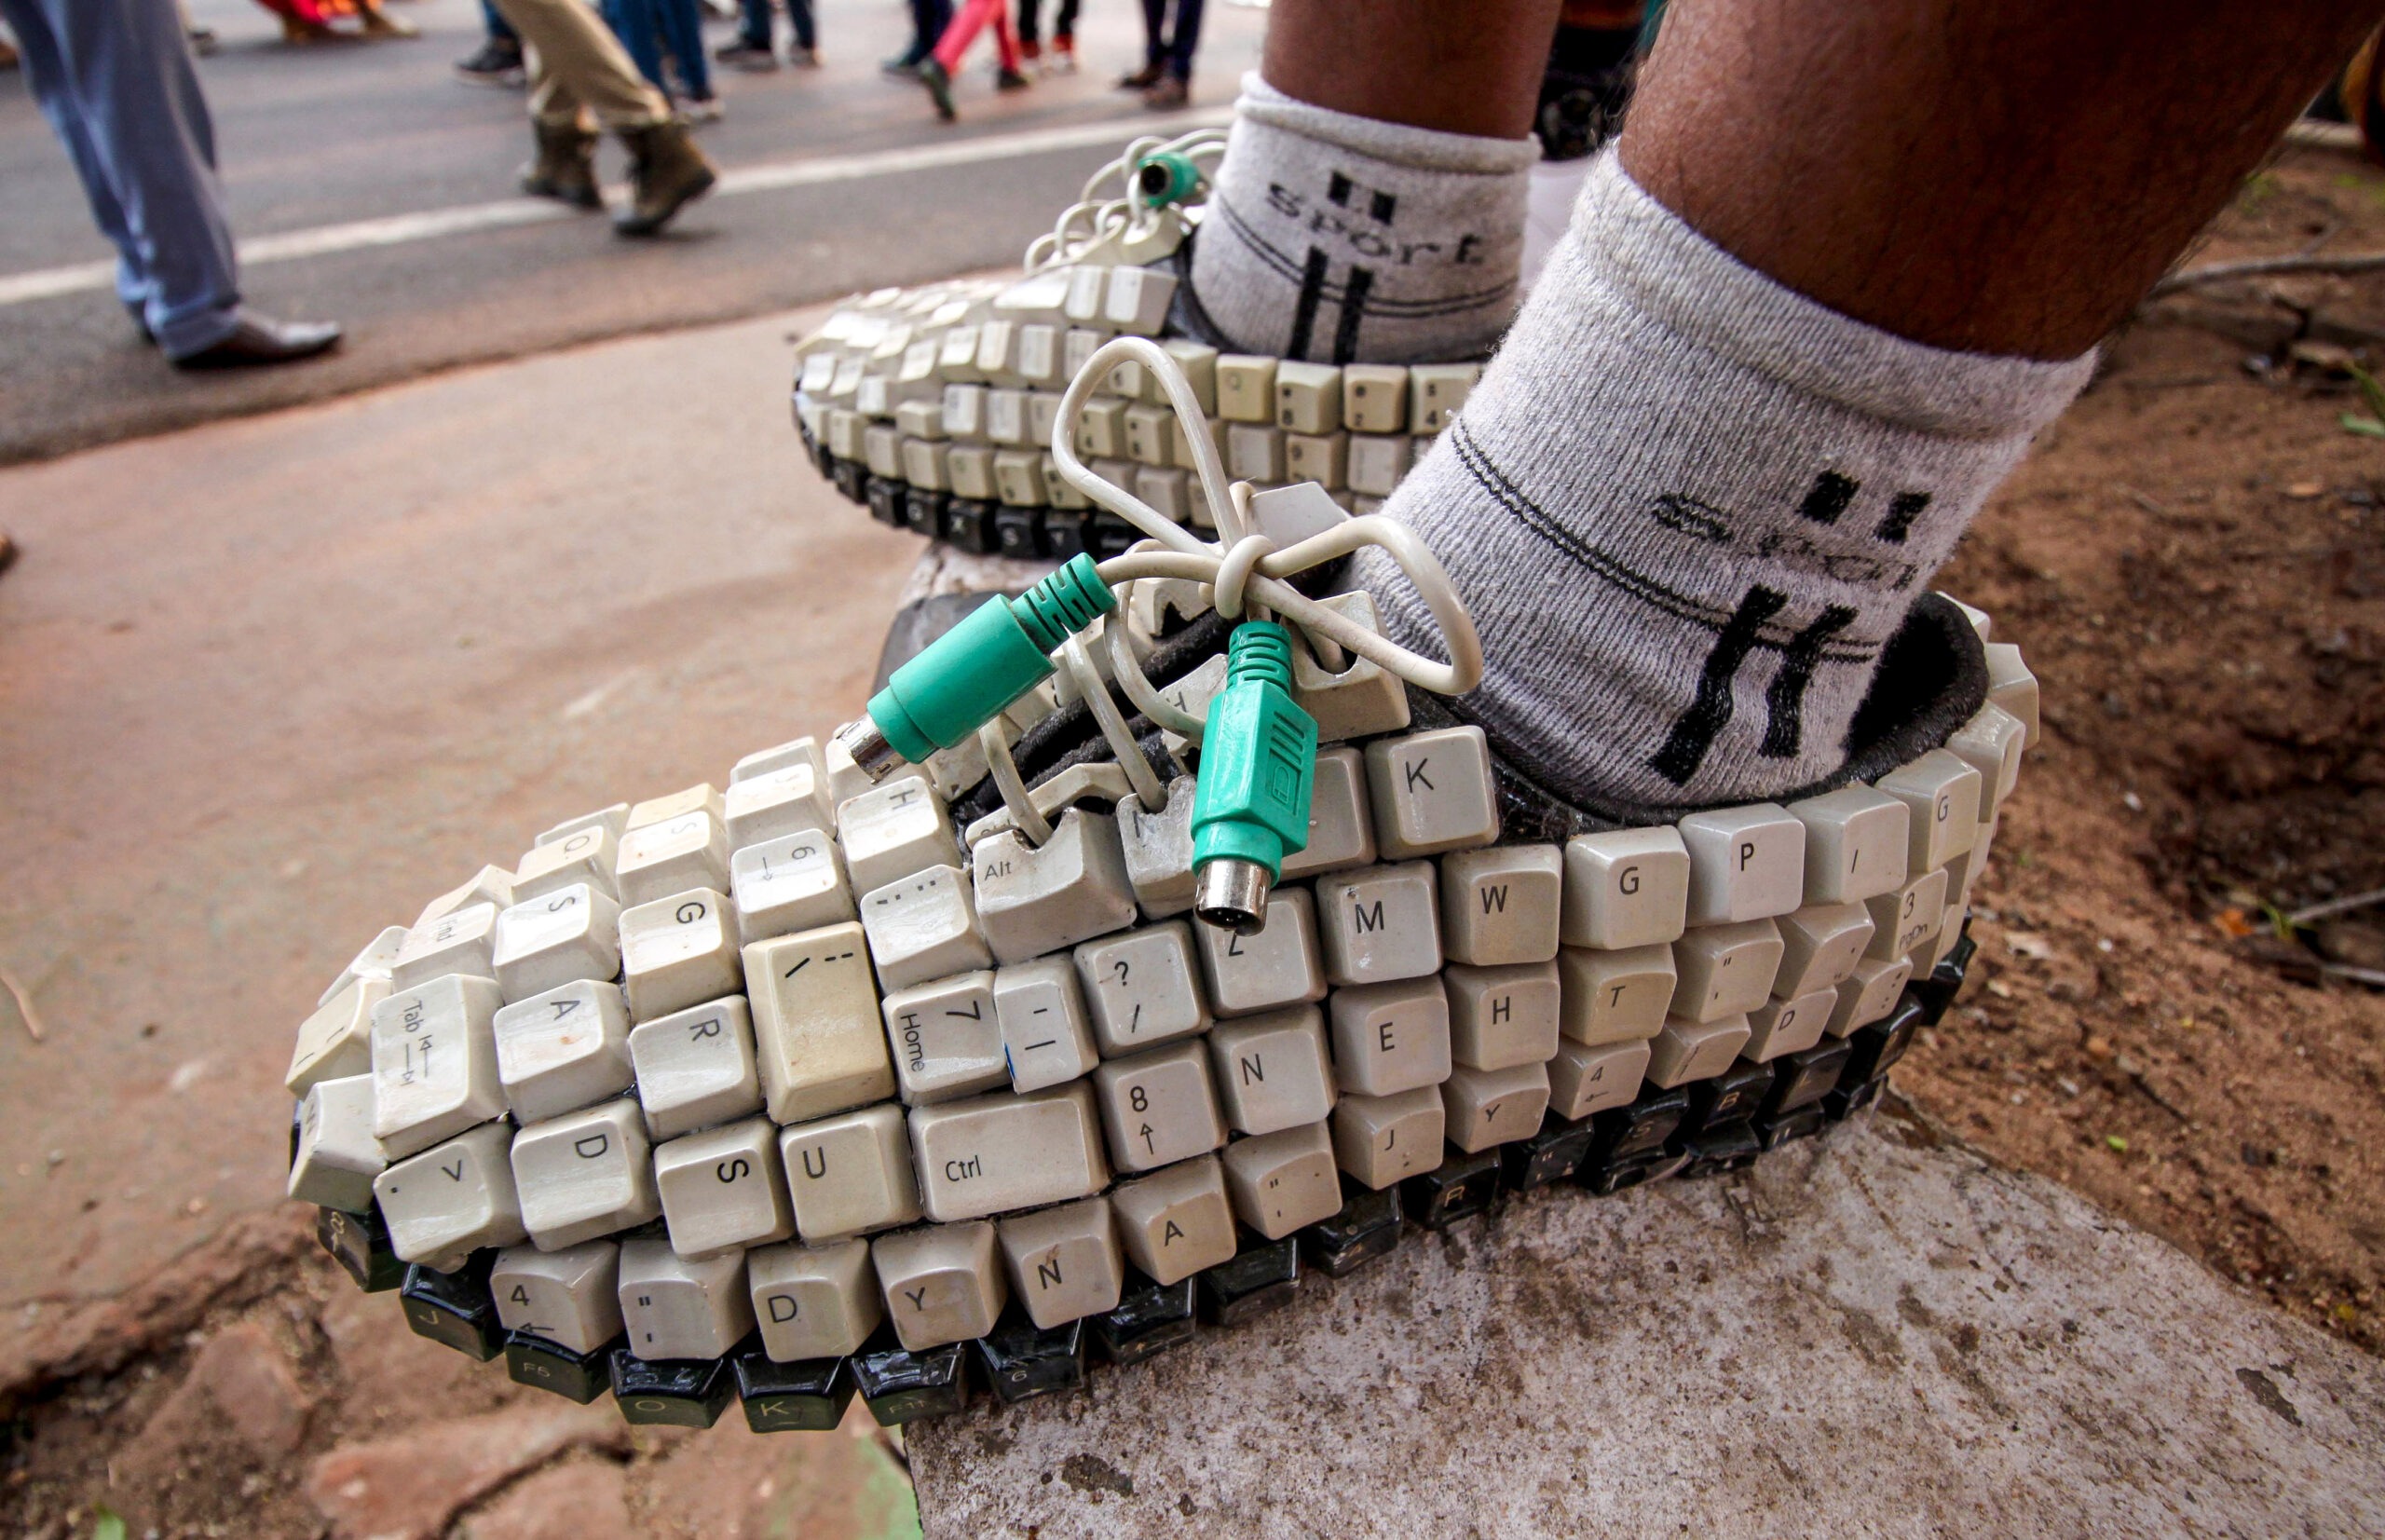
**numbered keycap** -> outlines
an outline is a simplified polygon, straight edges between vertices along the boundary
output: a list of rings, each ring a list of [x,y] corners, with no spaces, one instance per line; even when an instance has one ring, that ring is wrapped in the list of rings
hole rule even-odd
[[[618,1294],[620,1247],[614,1241],[599,1240],[551,1251],[517,1245],[498,1253],[488,1281],[500,1322],[508,1331],[523,1331],[582,1355],[593,1354],[620,1336],[624,1328]]]
[[[1340,1213],[1343,1200],[1329,1126],[1322,1121],[1232,1142],[1221,1158],[1232,1209],[1242,1223],[1266,1239],[1275,1240]]]
[[[1191,821],[1195,798],[1194,781],[1190,777],[1179,777],[1169,784],[1165,807],[1155,812],[1143,811],[1138,798],[1129,798],[1118,804],[1116,823],[1128,880],[1144,919],[1156,920],[1185,913],[1192,906],[1194,889]]]
[[[817,830],[792,834],[740,848],[731,857],[731,891],[742,945],[858,919],[856,904],[831,838]]]
[[[719,818],[700,809],[660,822],[633,827],[622,837],[615,882],[624,906],[647,905],[692,889],[725,890],[729,885],[729,845]]]
[[[1122,1297],[1124,1279],[1124,1258],[1108,1200],[1095,1197],[997,1221],[997,1241],[1012,1293],[1037,1327],[1047,1329],[1114,1309]]]
[[[1335,990],[1329,999],[1328,1012],[1337,1087],[1345,1095],[1383,1097],[1446,1080],[1452,1065],[1448,1001],[1440,978],[1436,975],[1384,984],[1348,987]]]
[[[375,1105],[374,1132],[390,1159],[402,1159],[503,1114],[505,1102],[497,1073],[492,1020],[502,998],[493,979],[449,974],[391,994],[374,1006],[371,1049]]]
[[[1212,1018],[1196,977],[1190,922],[1179,920],[1084,943],[1075,947],[1074,958],[1097,1045],[1104,1056],[1129,1054],[1206,1030]]]
[[[1909,814],[1903,802],[1860,784],[1790,805],[1789,811],[1806,828],[1804,900],[1809,905],[1861,902],[1895,889],[1906,881]]]
[[[395,959],[409,933],[405,926],[391,926],[386,928],[349,961],[318,999],[318,1008],[330,1003],[333,999],[352,985],[366,981],[387,986],[389,982]]]
[[[1415,435],[1429,435],[1440,432],[1454,419],[1480,374],[1480,364],[1416,365],[1411,369],[1411,413],[1408,429]]]
[[[1568,947],[1629,948],[1676,940],[1684,929],[1691,866],[1687,850],[1678,828],[1667,827],[1622,830],[1575,837],[1566,844],[1560,936]]]
[[[1859,962],[1853,974],[1837,987],[1836,1001],[1825,1030],[1833,1037],[1846,1037],[1860,1028],[1883,1019],[1894,1010],[1913,972],[1910,960],[1902,955],[1888,960],[1866,958]]]
[[[1410,1176],[1436,1169],[1444,1158],[1446,1115],[1438,1086],[1429,1085],[1386,1097],[1344,1096],[1337,1102],[1331,1121],[1333,1144],[1339,1167],[1355,1181],[1372,1191],[1381,1191]]]
[[[1487,1071],[1545,1061],[1557,1050],[1561,1020],[1560,974],[1554,961],[1497,967],[1474,967],[1452,963],[1440,975],[1448,1000],[1452,1060],[1455,1064]]]
[[[915,1352],[985,1336],[991,1331],[1008,1298],[1008,1286],[996,1255],[995,1227],[983,1221],[932,1226],[879,1237],[869,1244],[886,1313],[904,1348]]]
[[[1785,947],[1771,993],[1783,998],[1793,998],[1822,989],[1832,989],[1851,974],[1871,941],[1874,926],[1867,908],[1859,902],[1807,906],[1776,920]]]
[[[971,853],[977,915],[997,962],[1022,962],[1133,924],[1138,915],[1137,897],[1126,868],[1117,822],[1109,816],[1072,807],[1058,818],[1050,838],[1038,848],[1014,829],[982,840]]]
[[[808,1243],[819,1244],[917,1221],[922,1212],[906,1122],[899,1107],[881,1104],[784,1129],[779,1137],[782,1161],[792,1196],[797,1231]]]
[[[1396,365],[1348,364],[1342,370],[1343,404],[1342,420],[1351,430],[1370,434],[1406,434],[1408,430],[1408,369]]]
[[[732,781],[725,796],[725,824],[731,851],[802,834],[830,835],[836,825],[824,767],[804,759],[770,773]]]
[[[766,1353],[773,1361],[789,1362],[842,1357],[858,1351],[886,1315],[866,1241],[855,1239],[824,1246],[784,1244],[756,1248],[745,1256],[752,1307]]]
[[[1760,1064],[1814,1046],[1820,1039],[1837,1002],[1836,985],[1828,985],[1793,998],[1772,998],[1748,1014],[1751,1035],[1741,1050],[1742,1057]]]
[[[1767,919],[1691,928],[1672,947],[1677,978],[1671,1013],[1702,1023],[1755,1010],[1770,995],[1785,950],[1779,927]]]
[[[372,1206],[374,1181],[386,1164],[379,1141],[374,1137],[374,1086],[370,1073],[316,1082],[304,1093],[298,1111],[298,1142],[285,1191],[293,1200],[351,1213],[362,1213]]]
[[[490,1122],[387,1168],[374,1181],[374,1193],[397,1257],[443,1272],[454,1272],[473,1250],[516,1244],[527,1235],[507,1152],[514,1135],[510,1124]]]
[[[731,1252],[699,1260],[681,1258],[661,1236],[640,1236],[621,1242],[617,1289],[631,1352],[644,1360],[716,1359],[727,1354],[756,1326],[743,1253]]]
[[[1221,1107],[1228,1124],[1235,1132],[1253,1137],[1325,1120],[1338,1096],[1321,1013],[1311,1004],[1221,1024],[1208,1035],[1207,1044]]]
[[[327,997],[301,1026],[284,1083],[293,1097],[303,1097],[310,1086],[325,1080],[369,1073],[372,1066],[371,1029],[374,1008],[391,992],[386,979],[358,978]]]
[[[1744,1015],[1700,1022],[1679,1016],[1670,1018],[1661,1031],[1650,1043],[1650,1059],[1645,1077],[1649,1084],[1667,1090],[1718,1075],[1730,1068],[1751,1033]]]
[[[885,999],[882,1009],[900,1093],[905,1103],[916,1106],[973,1095],[1006,1083],[1010,1076],[994,1002],[995,973],[976,971],[895,992]]]
[[[744,949],[744,971],[750,994],[757,1062],[767,1111],[780,1124],[801,1123],[892,1097],[897,1086],[862,926],[846,922],[749,946]]]
[[[1941,866],[1971,848],[1978,832],[1983,781],[1980,771],[1951,752],[1936,748],[1878,780],[1877,789],[1905,804],[1910,815],[1907,849],[1907,871],[1918,873]]]
[[[999,968],[994,974],[993,999],[1002,1048],[1014,1091],[1026,1093],[1070,1082],[1090,1072],[1099,1059],[1072,959],[1056,957]]]
[[[488,902],[469,905],[414,927],[391,961],[391,989],[401,991],[451,974],[480,977],[494,977],[492,960],[493,934],[499,906]]]
[[[1204,1044],[1189,1042],[1105,1062],[1094,1071],[1090,1083],[1099,1107],[1112,1163],[1124,1172],[1145,1171],[1214,1150],[1225,1142],[1225,1131]]]
[[[946,803],[923,776],[910,775],[887,782],[841,804],[838,810],[838,839],[855,892],[865,894],[899,879],[934,867],[958,867],[963,864]]]
[[[1383,857],[1402,861],[1491,843],[1498,838],[1499,823],[1487,738],[1480,728],[1468,726],[1376,740],[1365,751],[1375,832]]]
[[[1453,852],[1439,860],[1443,953],[1451,962],[1485,966],[1553,961],[1560,945],[1564,853],[1554,845],[1513,845]]]
[[[1650,1056],[1650,1044],[1644,1039],[1593,1046],[1569,1041],[1562,1042],[1547,1066],[1550,1087],[1549,1112],[1568,1123],[1630,1104],[1638,1095]]]
[[[500,912],[494,930],[492,958],[497,981],[508,1002],[524,1001],[577,980],[610,981],[620,973],[620,909],[610,896],[585,883],[553,889]]]
[[[1081,1081],[1024,1096],[1005,1092],[913,1111],[909,1116],[910,1137],[924,1211],[931,1220],[950,1221],[1075,1199],[1098,1192],[1109,1177],[1097,1131],[1093,1083]]]
[[[1422,861],[1344,871],[1316,884],[1320,938],[1328,978],[1336,986],[1377,984],[1436,974],[1441,964],[1436,876],[1430,862]]]
[[[658,1141],[749,1114],[763,1108],[750,1011],[745,997],[729,995],[634,1028],[629,1040],[645,1119],[651,1138]]]
[[[511,1158],[525,1226],[539,1249],[553,1250],[574,1246],[648,1222],[661,1212],[651,1164],[649,1143],[634,1102],[617,1100],[524,1127],[514,1138]]]
[[[1368,784],[1361,751],[1354,746],[1344,745],[1320,750],[1315,767],[1308,842],[1302,851],[1285,856],[1281,874],[1286,881],[1373,865],[1378,853],[1369,805]]]
[[[1866,957],[1883,961],[1905,955],[1938,933],[1947,898],[1948,878],[1944,869],[1932,869],[1899,889],[1867,901],[1867,909],[1874,928],[1865,952]]]
[[[700,1002],[735,993],[744,988],[742,962],[729,900],[717,890],[696,888],[623,910],[620,920],[624,987],[633,1018],[642,1022],[675,1013]]]
[[[1743,922],[1791,912],[1803,902],[1805,825],[1781,806],[1763,803],[1696,813],[1681,821],[1678,826],[1691,860],[1686,921],[1691,927]]]
[[[1546,1066],[1538,1062],[1495,1070],[1455,1067],[1441,1086],[1447,1139],[1464,1152],[1475,1153],[1538,1133],[1551,1097],[1551,1080]]]
[[[1561,949],[1559,961],[1560,983],[1560,1031],[1564,1037],[1589,1047],[1651,1038],[1660,1029],[1679,983],[1671,946],[1652,944],[1616,950]]]
[[[1134,1181],[1122,1182],[1109,1196],[1123,1249],[1129,1262],[1164,1287],[1232,1259],[1235,1250],[1233,1217],[1220,1164],[1214,1156],[1202,1156]]]
[[[1313,434],[1329,433],[1341,429],[1342,395],[1341,368],[1285,359],[1277,362],[1274,374],[1274,424],[1288,432]]]
[[[618,863],[618,838],[610,829],[600,824],[567,834],[551,843],[535,845],[519,862],[512,883],[513,903],[523,905],[552,893],[582,884],[617,899],[614,873]]]
[[[653,1153],[655,1179],[673,1248],[684,1257],[697,1257],[773,1244],[796,1233],[776,1127],[765,1118],[755,1117],[706,1131],[684,1136],[657,1146]]]
[[[1206,924],[1194,926],[1192,932],[1214,1014],[1220,1017],[1240,1016],[1322,1000],[1327,991],[1311,892],[1304,888],[1278,888],[1269,893],[1264,928],[1254,936]]]
[[[955,866],[938,865],[921,870],[867,893],[861,902],[862,922],[880,984],[890,991],[963,972],[990,967],[995,960],[980,927],[967,874]]]

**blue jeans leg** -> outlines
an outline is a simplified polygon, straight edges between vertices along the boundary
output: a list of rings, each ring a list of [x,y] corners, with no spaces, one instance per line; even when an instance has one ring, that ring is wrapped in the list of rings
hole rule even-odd
[[[662,40],[677,61],[680,77],[691,98],[702,101],[714,95],[709,77],[708,60],[702,30],[698,0],[658,0],[656,6],[662,30]]]
[[[1189,80],[1200,36],[1206,0],[1175,0],[1175,23],[1168,51],[1167,65],[1169,72],[1179,80]]]
[[[518,36],[511,26],[496,9],[489,0],[482,0],[484,28],[487,36],[492,39],[518,43]]]
[[[816,30],[810,0],[786,0],[786,6],[797,47],[808,50],[817,48]]]
[[[652,86],[668,95],[667,83],[663,74],[655,0],[603,0],[602,12],[642,75]]]
[[[771,0],[741,0],[741,40],[747,45],[767,50],[772,48],[772,27]]]

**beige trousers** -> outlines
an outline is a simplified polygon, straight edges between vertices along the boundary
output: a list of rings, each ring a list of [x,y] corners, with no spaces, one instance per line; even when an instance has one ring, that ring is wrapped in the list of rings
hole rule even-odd
[[[586,0],[494,0],[495,6],[532,51],[529,111],[536,121],[545,126],[584,125],[583,110],[591,111],[605,128],[618,130],[649,126],[670,116],[668,102],[639,74],[619,40]]]

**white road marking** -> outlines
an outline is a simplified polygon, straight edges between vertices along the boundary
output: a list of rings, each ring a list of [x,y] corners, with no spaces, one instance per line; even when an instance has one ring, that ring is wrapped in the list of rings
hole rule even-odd
[[[1214,109],[1154,121],[1111,120],[844,156],[793,159],[724,170],[711,197],[725,198],[1020,157],[1063,150],[1123,143],[1138,132],[1163,129],[1169,137],[1198,128],[1221,126],[1231,119],[1230,109]],[[242,264],[255,266],[583,217],[579,211],[547,199],[519,198],[332,225],[247,238],[238,244]],[[0,307],[114,286],[115,263],[101,260],[0,276]],[[610,190],[617,202],[622,195],[619,187]]]

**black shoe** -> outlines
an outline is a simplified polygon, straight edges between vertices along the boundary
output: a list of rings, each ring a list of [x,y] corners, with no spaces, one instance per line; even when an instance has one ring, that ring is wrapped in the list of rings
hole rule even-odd
[[[339,344],[343,330],[335,323],[278,321],[243,307],[237,314],[237,325],[231,334],[207,348],[171,361],[177,368],[195,371],[270,365],[297,361],[323,353]]]
[[[879,66],[882,74],[890,77],[903,79],[917,79],[920,74],[921,61],[897,56],[882,61]]]
[[[1115,84],[1115,89],[1128,90],[1146,90],[1159,83],[1165,72],[1159,64],[1148,64],[1142,69],[1120,77]]]
[[[525,84],[526,78],[521,47],[492,37],[484,40],[481,48],[467,58],[455,61],[454,70],[458,78],[467,83],[496,87],[518,87]]]
[[[932,57],[918,65],[917,77],[931,96],[939,118],[947,122],[954,121],[957,116],[950,90],[950,76],[941,62]]]
[[[780,61],[769,41],[758,42],[741,37],[731,43],[715,50],[714,61],[754,73],[775,71],[780,67]]]
[[[1010,70],[998,70],[995,78],[995,88],[1001,91],[1013,91],[1028,89],[1032,82],[1023,74]]]

